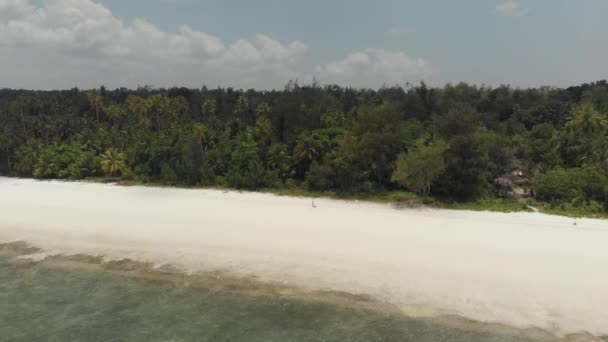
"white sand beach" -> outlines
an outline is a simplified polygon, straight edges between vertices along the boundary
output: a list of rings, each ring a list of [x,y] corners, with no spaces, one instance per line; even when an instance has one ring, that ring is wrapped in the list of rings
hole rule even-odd
[[[313,209],[310,199],[279,197],[266,194],[119,186],[97,184],[0,178],[0,242],[25,241],[50,253],[102,255],[110,260],[126,258],[176,266],[188,271],[218,270],[311,289],[335,290],[367,295],[399,306],[408,313],[421,315],[456,314],[475,320],[504,323],[520,327],[539,327],[559,334],[585,331],[597,335],[608,334],[608,221],[581,218],[575,227],[572,219],[531,213],[510,214],[426,209],[397,210],[388,205],[318,199]]]

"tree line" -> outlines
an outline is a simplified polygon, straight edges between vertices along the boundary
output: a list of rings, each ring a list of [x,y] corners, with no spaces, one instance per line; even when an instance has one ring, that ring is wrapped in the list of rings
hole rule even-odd
[[[526,168],[535,196],[540,200],[560,205],[590,208],[605,212],[608,208],[608,82],[601,81],[567,88],[546,87],[526,89],[469,85],[464,83],[436,88],[424,84],[386,87],[377,90],[289,83],[283,90],[263,91],[216,88],[188,89],[184,88],[154,89],[150,87],[88,90],[39,91],[0,89],[0,173],[4,175],[41,178],[79,179],[105,177],[187,186],[222,186],[241,189],[283,188],[349,193],[378,192],[402,189],[420,194],[460,200],[497,196],[496,177],[518,165]]]

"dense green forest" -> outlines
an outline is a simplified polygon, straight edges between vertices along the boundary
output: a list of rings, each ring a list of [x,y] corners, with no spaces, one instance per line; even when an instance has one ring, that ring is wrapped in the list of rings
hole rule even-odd
[[[218,186],[242,189],[300,189],[354,194],[383,192],[402,189],[425,196],[455,200],[471,200],[501,196],[500,187],[494,183],[497,176],[517,168],[524,169],[535,199],[554,205],[582,208],[597,212],[608,211],[608,82],[601,81],[563,89],[556,88],[520,89],[503,86],[497,88],[460,84],[434,88],[421,84],[372,90],[290,83],[281,91],[170,88],[109,89],[49,91],[0,89],[0,173],[4,175],[41,178],[79,179],[104,177],[144,182],[191,186]]]

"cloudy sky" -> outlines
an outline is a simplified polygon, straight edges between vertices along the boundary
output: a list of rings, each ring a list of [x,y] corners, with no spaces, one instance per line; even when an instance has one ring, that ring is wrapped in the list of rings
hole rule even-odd
[[[110,87],[148,85],[159,87],[177,86],[198,87],[203,85],[266,89],[281,88],[292,78],[306,84],[315,78],[323,84],[332,83],[361,87],[414,83],[424,80],[435,85],[460,81],[492,85],[509,84],[522,87],[543,85],[564,86],[608,78],[608,1],[598,0],[309,0],[0,0],[0,87],[41,89],[106,86]]]

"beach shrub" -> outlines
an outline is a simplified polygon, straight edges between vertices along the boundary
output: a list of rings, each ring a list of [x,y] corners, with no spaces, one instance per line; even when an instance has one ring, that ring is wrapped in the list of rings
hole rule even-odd
[[[444,141],[439,140],[427,145],[421,145],[409,152],[400,154],[396,163],[396,168],[392,176],[393,181],[414,192],[426,196],[430,193],[432,183],[444,172],[446,167],[444,157],[444,153],[449,147]]]
[[[608,177],[604,174],[600,168],[593,167],[564,169],[560,168],[551,170],[545,173],[538,174],[533,181],[533,189],[536,196],[539,200],[550,202],[564,203],[568,203],[575,206],[592,201],[599,203],[606,203],[608,196],[606,192],[608,184]]]

